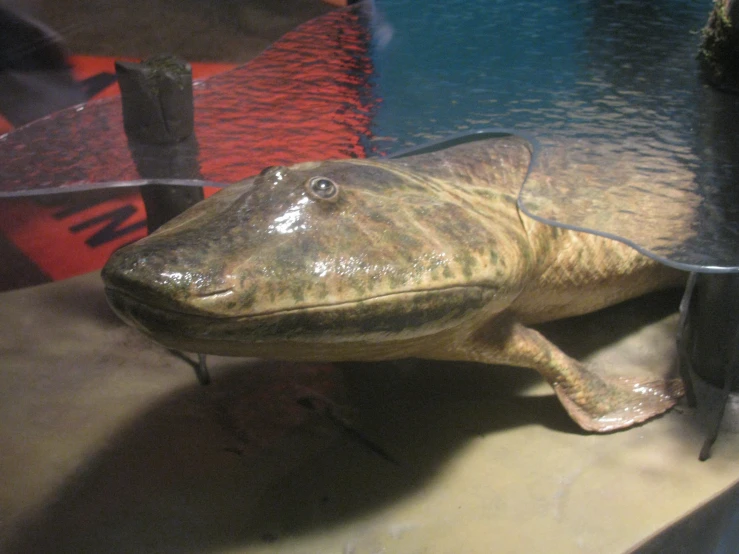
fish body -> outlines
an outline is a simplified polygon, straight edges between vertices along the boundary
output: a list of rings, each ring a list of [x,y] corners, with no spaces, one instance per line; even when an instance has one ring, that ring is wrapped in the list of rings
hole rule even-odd
[[[608,431],[643,421],[670,408],[680,391],[677,383],[633,383],[604,380],[565,354],[528,325],[589,312],[684,280],[682,273],[665,267],[614,240],[546,225],[524,216],[517,207],[517,196],[527,174],[532,155],[531,144],[518,136],[504,135],[405,158],[336,160],[267,168],[256,176],[233,185],[185,212],[145,239],[116,251],[102,272],[110,305],[121,317],[168,347],[203,353],[308,361],[381,360],[411,357],[510,364],[536,369],[547,379],[572,417],[587,430]]]

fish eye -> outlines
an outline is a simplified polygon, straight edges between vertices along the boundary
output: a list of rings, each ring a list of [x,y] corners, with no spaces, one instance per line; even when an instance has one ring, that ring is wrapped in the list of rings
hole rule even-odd
[[[309,179],[306,184],[306,189],[309,195],[315,199],[323,201],[334,202],[338,201],[339,191],[339,186],[333,181],[325,177],[317,176]]]

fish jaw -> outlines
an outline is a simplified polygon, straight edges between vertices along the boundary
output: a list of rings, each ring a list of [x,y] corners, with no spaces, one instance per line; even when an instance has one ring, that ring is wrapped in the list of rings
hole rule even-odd
[[[441,289],[394,293],[352,302],[322,305],[233,317],[220,317],[193,310],[186,312],[131,295],[130,289],[125,290],[109,284],[105,290],[111,307],[124,320],[167,347],[194,352],[230,356],[244,356],[283,360],[319,361],[366,360],[392,359],[414,355],[419,356],[426,340],[465,325],[511,302],[511,298],[503,298],[492,289],[480,286],[453,287]]]

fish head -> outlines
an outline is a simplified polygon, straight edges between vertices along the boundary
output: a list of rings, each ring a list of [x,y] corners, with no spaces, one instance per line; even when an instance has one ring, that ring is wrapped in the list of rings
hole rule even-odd
[[[175,218],[148,237],[114,252],[102,272],[110,305],[123,318],[169,347],[206,353],[284,358],[321,359],[352,358],[351,354],[338,354],[337,343],[377,344],[433,334],[458,324],[492,302],[505,302],[515,288],[499,283],[500,251],[491,242],[485,219],[466,210],[465,202],[430,175],[413,171],[406,163],[368,160],[339,160],[267,168],[258,175],[223,190]]]

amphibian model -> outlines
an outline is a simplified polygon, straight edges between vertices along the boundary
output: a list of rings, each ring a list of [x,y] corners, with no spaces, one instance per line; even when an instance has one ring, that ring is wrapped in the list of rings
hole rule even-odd
[[[645,383],[600,377],[564,353],[529,325],[590,312],[685,280],[682,273],[659,264],[620,242],[594,235],[555,228],[521,214],[516,199],[532,158],[531,145],[522,138],[510,135],[474,141],[433,152],[395,159],[357,159],[304,163],[288,167],[269,167],[254,177],[231,186],[185,212],[147,238],[116,251],[103,270],[107,296],[114,310],[123,318],[168,347],[194,352],[306,361],[382,360],[412,357],[515,365],[535,369],[547,380],[572,418],[585,429],[606,432],[641,422],[672,407],[680,393],[679,381]]]

